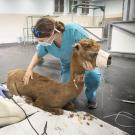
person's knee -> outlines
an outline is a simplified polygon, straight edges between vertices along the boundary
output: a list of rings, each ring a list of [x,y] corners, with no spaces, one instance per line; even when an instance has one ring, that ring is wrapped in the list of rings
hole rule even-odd
[[[91,71],[86,71],[85,76],[85,83],[86,87],[90,88],[97,89],[100,83],[101,77],[101,73],[99,71],[89,70]]]

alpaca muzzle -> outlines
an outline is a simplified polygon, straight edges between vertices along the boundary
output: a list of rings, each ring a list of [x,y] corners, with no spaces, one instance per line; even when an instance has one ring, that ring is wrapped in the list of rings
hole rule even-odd
[[[97,56],[96,61],[96,66],[101,68],[104,67],[109,67],[107,66],[111,65],[111,55],[110,54],[106,52],[101,49],[100,49]]]

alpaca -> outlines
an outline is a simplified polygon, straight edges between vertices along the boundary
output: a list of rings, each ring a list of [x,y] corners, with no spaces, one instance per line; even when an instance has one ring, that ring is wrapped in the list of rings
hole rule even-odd
[[[94,40],[88,39],[83,39],[73,47],[73,52],[70,67],[70,79],[68,83],[61,83],[50,79],[37,73],[33,73],[33,78],[35,79],[30,80],[28,85],[24,85],[23,78],[24,75],[26,71],[21,69],[19,69],[13,70],[9,72],[7,82],[7,86],[10,91],[13,95],[18,95],[26,97],[26,102],[32,101],[33,105],[47,111],[51,112],[55,114],[60,114],[64,113],[62,108],[68,104],[71,100],[75,98],[80,94],[82,90],[84,85],[84,81],[79,81],[78,76],[84,74],[83,62],[86,61],[90,62],[92,64],[93,68],[96,67],[96,57],[100,48],[100,45],[95,42]]]

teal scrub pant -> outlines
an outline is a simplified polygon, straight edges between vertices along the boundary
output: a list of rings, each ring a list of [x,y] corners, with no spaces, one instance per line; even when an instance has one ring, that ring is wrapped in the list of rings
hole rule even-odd
[[[85,71],[85,79],[84,77],[85,83],[85,92],[88,102],[88,103],[93,102],[97,101],[96,100],[96,91],[99,86],[101,78],[101,74],[99,69],[98,68],[94,68],[96,69],[90,70]],[[65,82],[64,83],[69,81],[70,77],[70,72],[71,71],[67,70],[63,72],[61,72],[61,82]]]

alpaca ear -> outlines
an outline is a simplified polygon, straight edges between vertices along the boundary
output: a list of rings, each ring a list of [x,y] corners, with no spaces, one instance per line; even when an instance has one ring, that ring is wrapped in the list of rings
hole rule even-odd
[[[79,43],[75,43],[73,46],[74,49],[79,50],[79,46],[80,44]]]
[[[101,47],[101,43],[103,42],[100,41],[96,41],[98,48],[99,50]]]
[[[97,44],[97,48],[100,49],[101,47],[102,46],[98,43],[95,44]]]

